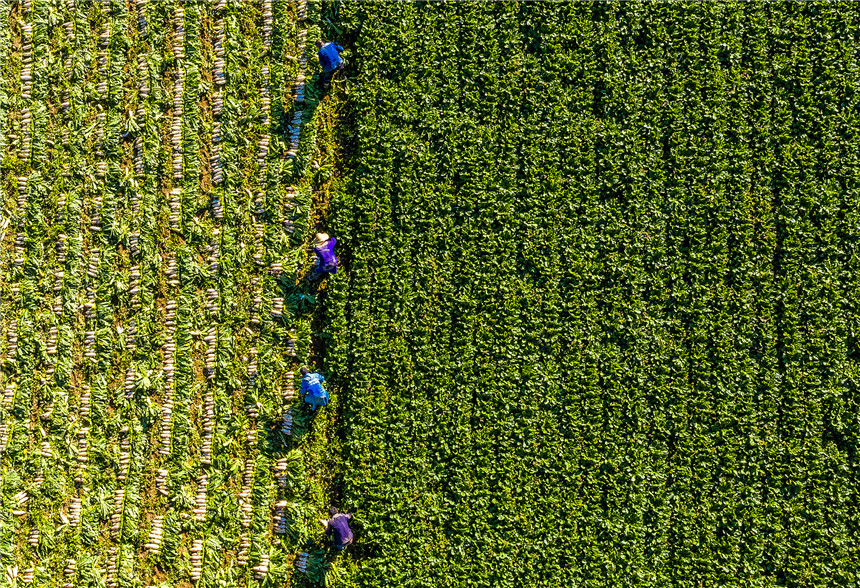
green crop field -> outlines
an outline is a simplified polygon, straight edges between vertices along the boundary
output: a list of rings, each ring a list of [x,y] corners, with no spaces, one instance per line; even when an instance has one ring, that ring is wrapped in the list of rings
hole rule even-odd
[[[851,3],[651,3],[291,1],[283,0],[0,0],[0,581],[3,587],[100,588],[365,587],[852,586],[860,582],[860,13]],[[338,238],[339,270],[319,283],[308,282],[317,230]],[[336,552],[318,523],[332,503],[353,515],[354,544]],[[323,90],[313,42],[320,37],[341,43],[348,64]],[[313,413],[297,392],[301,365],[324,373],[332,402]]]

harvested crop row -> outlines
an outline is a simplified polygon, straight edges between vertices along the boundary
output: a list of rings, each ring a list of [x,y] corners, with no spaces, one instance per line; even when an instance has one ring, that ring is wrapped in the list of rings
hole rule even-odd
[[[277,582],[290,581],[283,563],[302,537],[275,538],[271,527],[276,482],[270,473],[274,457],[290,441],[280,432],[285,409],[296,397],[281,390],[287,372],[291,390],[300,353],[309,348],[307,323],[297,326],[286,304],[273,319],[269,300],[288,297],[286,291],[302,260],[307,193],[302,167],[290,160],[279,129],[294,88],[285,82],[284,57],[292,48],[293,15],[289,3],[63,2],[55,18],[47,19],[48,3],[36,0],[30,5],[15,3],[1,16],[17,61],[4,69],[2,83],[16,131],[4,135],[4,158],[14,167],[3,174],[3,209],[14,213],[0,243],[2,355],[0,442],[2,449],[4,507],[15,496],[17,516],[0,521],[0,540],[4,553],[15,553],[19,580],[74,587],[152,585],[163,571],[173,581],[211,582],[227,562],[248,559],[233,580],[243,586],[269,575]],[[241,62],[249,46],[256,58],[249,65]],[[204,163],[217,144],[217,165]],[[205,85],[210,71],[220,84]],[[292,186],[285,201],[284,184]]]

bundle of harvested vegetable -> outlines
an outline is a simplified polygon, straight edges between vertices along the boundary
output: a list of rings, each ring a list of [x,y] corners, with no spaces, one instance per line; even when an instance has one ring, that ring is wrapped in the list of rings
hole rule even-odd
[[[212,230],[213,239],[207,249],[208,254],[207,258],[208,268],[213,275],[217,274],[219,269],[220,247],[220,232],[217,228]]]
[[[139,98],[142,100],[149,98],[150,91],[149,82],[149,68],[147,60],[144,55],[138,55],[138,72],[140,79],[138,91]]]
[[[91,321],[95,319],[95,294],[92,288],[88,287],[87,288],[85,293],[87,301],[82,305],[81,309],[83,312],[85,319]]]
[[[271,315],[274,317],[282,317],[283,308],[284,304],[284,297],[275,297],[272,301],[272,308]]]
[[[117,561],[118,549],[115,547],[110,547],[108,550],[105,584],[107,588],[116,588],[117,584]]]
[[[250,547],[250,540],[249,536],[245,533],[240,535],[239,543],[239,547],[237,555],[237,565],[243,566],[247,564]]]
[[[97,279],[99,276],[98,272],[99,258],[99,254],[100,252],[99,247],[93,247],[90,253],[90,257],[88,263],[88,267],[87,274],[90,278]]]
[[[297,109],[294,113],[288,128],[289,130],[290,146],[287,155],[293,157],[297,156],[300,140],[303,111]]]
[[[121,481],[125,481],[130,463],[130,442],[129,429],[128,425],[124,425],[120,430],[120,445],[119,466],[119,470],[116,478]]]
[[[158,493],[164,496],[168,495],[167,487],[168,475],[168,469],[161,468],[156,470],[156,478],[155,480]]]
[[[281,432],[286,435],[291,435],[292,431],[293,421],[292,409],[288,409],[284,412],[281,427]]]
[[[191,548],[189,550],[189,557],[191,565],[190,578],[195,582],[200,579],[202,571],[203,549],[203,539],[195,539],[192,544]]]
[[[140,235],[137,233],[132,233],[129,237],[129,246],[131,254],[136,257],[140,255],[139,243]]]
[[[254,224],[255,234],[255,239],[254,243],[255,247],[254,260],[257,265],[260,266],[264,265],[262,252],[263,248],[263,240],[264,228],[262,222],[257,222]],[[261,198],[259,202],[262,202]]]
[[[67,559],[63,571],[65,581],[62,588],[75,588],[74,579],[76,575],[77,569],[77,561],[74,559]]]
[[[63,281],[65,274],[64,269],[56,269],[54,272],[54,280],[55,278],[53,289],[54,292],[57,293],[61,292],[63,288]]]
[[[134,169],[136,174],[140,177],[144,176],[143,147],[143,138],[139,136],[135,138],[134,147]],[[137,203],[135,201],[135,207],[137,207]]]
[[[263,580],[268,573],[269,569],[269,555],[265,552],[260,555],[260,563],[252,568],[254,575],[257,580]]]
[[[111,516],[111,535],[116,540],[119,536],[121,527],[123,510],[125,499],[125,489],[117,489],[114,494],[114,510]]]
[[[135,0],[135,4],[138,16],[138,29],[141,33],[145,33],[147,27],[146,12],[146,7],[149,0]]]
[[[13,268],[17,270],[22,270],[25,259],[25,240],[24,235],[18,235],[15,240],[14,244],[15,254],[15,258],[13,264]],[[19,208],[23,209],[26,205],[26,200],[23,201],[19,200]]]
[[[0,425],[0,453],[4,453],[6,449],[9,440],[10,430],[10,423],[7,421],[3,421]]]
[[[154,517],[152,524],[152,528],[149,535],[148,542],[144,546],[148,551],[156,552],[160,549],[163,537],[163,531],[164,515]]]
[[[174,14],[173,55],[178,60],[182,60],[185,58],[184,51],[184,17],[185,19],[184,10],[182,7],[177,7]]]
[[[88,460],[88,440],[89,428],[85,427],[79,430],[77,434],[78,438],[78,448],[77,461],[81,464],[80,469],[83,469]]]
[[[101,232],[101,219],[102,195],[96,195],[93,199],[90,215],[91,218],[90,223],[90,230],[94,232]],[[106,169],[106,162],[98,162],[99,170],[99,175],[104,176]],[[95,248],[94,250],[97,260],[98,248]],[[89,276],[93,278],[98,276]]]
[[[20,513],[14,516],[21,516],[21,514],[25,514],[25,507],[29,500],[29,494],[24,489],[13,496],[13,500],[16,506],[15,512]]]
[[[246,528],[250,527],[253,509],[251,498],[251,492],[255,465],[253,460],[246,460],[242,488],[239,496],[240,514],[242,527]]]
[[[80,523],[81,513],[81,499],[78,497],[72,497],[70,501],[69,510],[69,516],[70,526],[74,528],[78,527]]]
[[[125,398],[130,399],[133,397],[136,378],[136,374],[135,369],[131,366],[129,366],[126,371],[125,379],[124,384],[124,394]]]
[[[39,544],[40,536],[40,531],[38,527],[33,527],[30,532],[28,536],[27,541],[33,548],[37,548]]]
[[[288,371],[285,375],[285,384],[284,389],[282,394],[284,402],[292,402],[295,398],[295,384],[294,380],[295,376],[293,371]]]
[[[129,203],[132,213],[135,217],[139,216],[140,212],[140,201],[139,192],[136,190],[132,190],[130,196]],[[135,143],[136,145],[138,141],[136,139]],[[140,137],[136,138],[140,140]]]
[[[251,324],[260,324],[260,315],[262,304],[262,298],[261,294],[259,290],[255,290],[255,294],[253,298],[252,303],[250,321]]]
[[[257,347],[253,347],[249,349],[246,369],[248,378],[249,379],[248,386],[252,390],[254,386],[258,375]],[[247,410],[248,410],[250,416],[257,417],[256,408],[250,405]]]
[[[214,415],[214,399],[211,389],[207,389],[204,398],[204,413],[202,423],[201,463],[207,465],[211,465],[211,457]]]
[[[302,572],[307,572],[307,564],[308,552],[300,552],[296,558],[294,563],[297,569]]]
[[[5,386],[3,395],[2,404],[6,410],[10,410],[14,401],[14,397],[16,386],[14,382],[10,382]]]
[[[140,304],[139,294],[140,290],[140,276],[141,278],[140,268],[137,264],[131,267],[129,277],[129,286],[130,306],[133,308],[138,308]]]
[[[193,509],[194,519],[200,522],[204,521],[206,518],[207,505],[208,475],[202,474],[198,479],[197,484],[198,484],[195,508]]]
[[[56,260],[58,264],[64,264],[66,261],[67,244],[66,241],[67,237],[66,237],[65,233],[60,233],[57,238],[57,242],[56,251],[57,253]],[[62,201],[62,205],[65,206],[65,195],[61,195]]]
[[[88,384],[84,383],[81,385],[81,389],[79,409],[79,414],[82,419],[89,418],[90,414],[90,388]]]
[[[165,271],[165,275],[170,286],[178,286],[179,282],[177,268],[175,253],[171,251],[168,255]],[[167,302],[167,311],[169,316],[166,323],[170,332],[172,332],[173,324],[173,319],[175,316],[175,302]]]
[[[18,192],[17,207],[20,212],[24,212],[27,206],[28,186],[28,176],[20,176],[17,178]]]
[[[212,326],[204,339],[207,345],[205,360],[204,374],[209,381],[215,377],[216,350],[217,342],[216,330]]]
[[[278,534],[285,534],[287,527],[287,519],[285,513],[285,509],[287,502],[282,500],[275,504],[274,525],[273,533]]]
[[[272,7],[272,0],[263,0],[262,5],[262,10],[263,24],[262,28],[263,44],[266,50],[269,50],[271,46],[271,37],[273,20]]]
[[[134,348],[136,346],[137,326],[137,321],[133,316],[129,321],[126,331],[127,343],[130,348]]]
[[[23,23],[21,31],[22,42],[21,49],[21,57],[22,65],[20,77],[21,81],[21,97],[26,100],[30,100],[33,82],[32,67],[33,69],[33,47],[32,43],[33,35],[33,23]],[[22,161],[26,161],[30,158],[31,142],[31,114],[29,109],[23,108],[21,116],[21,139],[19,156]]]
[[[173,392],[175,380],[175,368],[174,361],[175,345],[173,336],[175,327],[176,302],[171,300],[166,303],[165,324],[167,339],[162,349],[164,358],[162,370],[164,375],[164,398],[162,403],[161,442],[159,453],[166,455],[170,454],[171,434],[171,418],[173,410]],[[166,272],[169,284],[178,283],[176,275],[176,264],[175,257],[172,252],[168,257],[168,266]]]
[[[217,289],[213,288],[207,288],[206,292],[207,298],[206,310],[207,310],[211,318],[217,318],[218,312],[218,293]],[[209,340],[210,339],[206,339],[208,344]],[[214,333],[210,333],[210,335],[214,335]]]
[[[173,150],[173,179],[176,181],[181,181],[183,177],[182,126],[184,83],[185,75],[183,69],[179,68],[177,70],[173,88],[173,120],[171,130],[171,143]]]
[[[170,191],[168,202],[170,209],[170,214],[169,218],[171,229],[178,232],[179,231],[180,211],[180,202],[181,188],[172,188]]]
[[[278,484],[282,489],[286,488],[287,480],[286,471],[288,462],[287,458],[279,458],[275,464],[274,468],[274,475],[275,479]]]
[[[9,323],[7,331],[7,351],[6,358],[9,360],[15,357],[17,349],[18,333],[17,334],[18,324],[17,319],[12,319]]]
[[[105,78],[107,75],[108,51],[104,51],[99,52],[97,62],[97,71],[102,78],[97,87],[97,92],[101,100],[105,100],[107,97],[107,81]],[[109,43],[109,31],[105,31],[102,36],[101,41],[101,45],[105,50]]]
[[[93,363],[97,361],[96,357],[95,344],[96,340],[94,331],[85,331],[84,350],[83,356]]]
[[[49,326],[48,339],[46,346],[46,351],[48,355],[55,355],[57,350],[56,349],[58,333],[58,329],[56,325]],[[61,272],[63,270],[57,270]]]
[[[74,41],[75,37],[74,23],[71,21],[64,21],[62,26],[66,33],[66,38],[70,43]]]

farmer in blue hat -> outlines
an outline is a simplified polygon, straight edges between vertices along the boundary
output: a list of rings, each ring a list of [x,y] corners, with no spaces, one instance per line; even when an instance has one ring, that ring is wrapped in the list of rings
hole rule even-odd
[[[344,67],[344,60],[340,57],[340,53],[344,50],[339,44],[332,42],[325,43],[322,39],[315,42],[318,49],[318,58],[323,70],[322,81],[326,88],[329,86],[330,82],[336,71]]]
[[[311,373],[306,366],[301,368],[302,379],[300,385],[300,393],[305,395],[304,401],[312,405],[314,411],[319,406],[326,406],[328,403],[328,394],[321,384],[325,381],[324,376],[318,373]]]

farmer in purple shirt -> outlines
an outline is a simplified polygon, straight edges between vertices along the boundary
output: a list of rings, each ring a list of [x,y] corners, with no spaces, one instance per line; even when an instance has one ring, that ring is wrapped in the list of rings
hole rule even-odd
[[[311,274],[310,278],[313,280],[321,277],[325,274],[332,274],[336,273],[337,267],[337,259],[334,253],[334,248],[337,242],[336,238],[330,238],[328,234],[324,233],[317,233],[314,245],[314,250],[317,258],[315,267]]]
[[[340,551],[353,542],[353,534],[349,526],[348,521],[352,519],[352,514],[343,513],[339,513],[337,509],[332,506],[329,511],[332,516],[330,520],[321,519],[321,523],[325,526],[325,533],[332,538],[333,546]]]

